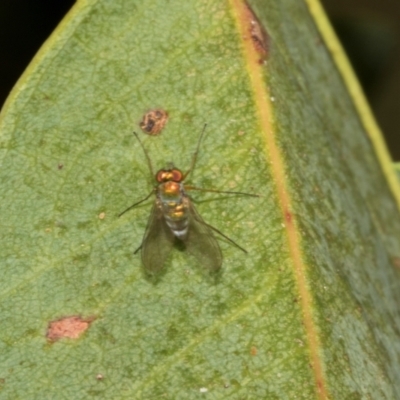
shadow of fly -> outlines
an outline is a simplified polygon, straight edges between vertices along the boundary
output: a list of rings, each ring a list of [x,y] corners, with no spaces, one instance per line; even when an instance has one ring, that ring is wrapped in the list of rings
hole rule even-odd
[[[216,228],[206,223],[198,213],[186,191],[195,190],[217,193],[258,197],[258,195],[240,192],[205,189],[183,184],[185,180],[193,170],[195,166],[200,146],[206,129],[205,124],[194,152],[189,170],[184,174],[172,164],[154,174],[151,160],[144,146],[136,132],[133,132],[144,152],[152,176],[156,178],[157,184],[147,196],[129,207],[119,214],[119,217],[150,198],[154,193],[156,197],[141,244],[134,254],[141,250],[142,262],[147,272],[153,275],[161,271],[174,244],[183,243],[187,251],[196,257],[205,269],[212,272],[218,271],[221,267],[223,258],[220,248],[214,234],[216,232],[246,254],[246,250]]]

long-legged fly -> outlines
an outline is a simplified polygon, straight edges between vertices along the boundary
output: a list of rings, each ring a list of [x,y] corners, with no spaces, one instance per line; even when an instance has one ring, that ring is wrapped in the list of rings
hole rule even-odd
[[[144,146],[136,132],[134,134],[138,140],[145,154],[151,175],[155,177],[157,184],[145,198],[135,203],[120,213],[119,217],[143,202],[149,199],[154,193],[156,197],[147,225],[141,245],[135,252],[141,251],[141,256],[144,267],[151,274],[155,274],[161,270],[172,248],[176,242],[183,242],[187,251],[194,255],[208,271],[216,271],[220,269],[223,259],[221,251],[213,231],[224,237],[243,252],[247,253],[247,251],[217,229],[204,221],[195,208],[186,191],[193,190],[199,190],[211,192],[258,197],[258,195],[247,193],[196,188],[183,183],[190,173],[194,169],[201,142],[203,138],[206,126],[205,124],[193,155],[190,168],[185,174],[171,164],[154,174],[150,158]]]

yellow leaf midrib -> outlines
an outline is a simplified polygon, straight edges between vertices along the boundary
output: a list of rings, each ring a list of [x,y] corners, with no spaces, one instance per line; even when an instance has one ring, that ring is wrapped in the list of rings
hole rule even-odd
[[[311,292],[307,280],[307,267],[304,260],[301,245],[301,236],[296,223],[296,218],[292,210],[288,179],[285,174],[285,167],[284,158],[278,145],[273,123],[273,116],[270,96],[263,77],[265,67],[260,58],[260,53],[250,35],[251,24],[248,5],[242,0],[230,0],[230,5],[235,18],[238,31],[242,44],[243,53],[250,82],[259,125],[264,136],[266,157],[270,162],[270,166],[278,201],[285,227],[288,247],[292,262],[294,275],[298,290],[305,333],[308,343],[309,354],[315,381],[315,390],[317,398],[325,400],[329,398],[328,391],[320,354],[320,340],[312,312],[313,308],[313,302]]]

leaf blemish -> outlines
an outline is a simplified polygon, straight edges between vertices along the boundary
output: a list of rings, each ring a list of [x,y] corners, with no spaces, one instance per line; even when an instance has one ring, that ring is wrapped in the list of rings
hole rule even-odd
[[[94,317],[84,318],[77,316],[68,316],[70,317],[65,317],[49,322],[46,334],[46,337],[49,341],[54,342],[64,338],[77,339],[89,328],[91,324],[95,319]]]
[[[265,29],[248,3],[246,1],[245,6],[246,13],[245,16],[248,26],[247,30],[250,38],[256,51],[260,56],[259,63],[263,64],[268,56],[269,50],[270,38]]]
[[[291,212],[287,211],[285,213],[285,219],[288,224],[292,223],[292,216]]]
[[[147,134],[154,136],[159,134],[162,130],[167,122],[168,118],[168,114],[165,110],[161,109],[154,109],[149,111],[144,114],[142,120],[139,125],[142,130]]]
[[[393,265],[398,269],[400,269],[400,257],[394,257],[392,261],[393,261]]]

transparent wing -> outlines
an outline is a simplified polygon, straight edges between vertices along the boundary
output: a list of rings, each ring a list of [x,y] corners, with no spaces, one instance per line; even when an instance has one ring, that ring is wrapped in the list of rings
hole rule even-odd
[[[143,264],[146,270],[152,274],[159,272],[163,267],[168,256],[174,244],[174,237],[170,229],[168,228],[161,210],[157,207],[157,203],[154,203],[144,236],[141,249],[141,256]]]
[[[211,271],[218,271],[221,267],[223,257],[220,248],[211,228],[203,220],[191,202],[189,206],[190,218],[188,236],[185,242],[187,250],[198,259],[203,267]]]

